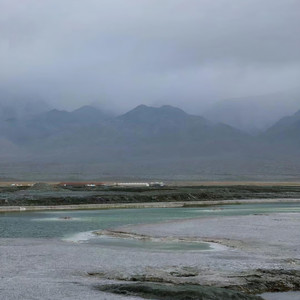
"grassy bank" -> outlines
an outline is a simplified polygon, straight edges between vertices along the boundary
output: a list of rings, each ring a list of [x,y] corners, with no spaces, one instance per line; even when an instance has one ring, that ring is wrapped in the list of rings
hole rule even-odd
[[[238,204],[240,200],[249,200],[252,204],[255,199],[272,199],[280,201],[283,199],[300,199],[300,186],[245,186],[241,185],[225,186],[169,186],[161,188],[133,188],[111,187],[90,187],[64,188],[48,184],[30,187],[26,186],[0,187],[0,211],[5,211],[20,210],[20,206],[32,210],[36,208],[41,209],[51,209],[55,208],[70,209],[76,208],[83,209],[97,209],[137,207],[174,207],[204,205],[221,204],[233,202]]]

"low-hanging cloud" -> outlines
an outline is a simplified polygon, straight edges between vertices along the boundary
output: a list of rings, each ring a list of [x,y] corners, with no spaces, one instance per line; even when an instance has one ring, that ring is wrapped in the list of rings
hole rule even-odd
[[[15,90],[22,94],[34,94],[54,105],[69,108],[97,101],[107,108],[123,111],[141,103],[150,104],[169,104],[178,105],[191,111],[204,108],[211,102],[222,98],[246,96],[293,88],[299,86],[300,70],[300,2],[296,0],[233,0],[229,1],[193,0],[91,0],[43,0],[0,0],[0,88],[8,90]]]

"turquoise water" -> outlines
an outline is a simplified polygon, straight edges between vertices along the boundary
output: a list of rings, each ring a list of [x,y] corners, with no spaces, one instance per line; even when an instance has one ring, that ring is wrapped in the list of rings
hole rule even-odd
[[[118,226],[133,224],[141,224],[162,222],[170,220],[196,218],[212,216],[224,216],[241,215],[288,212],[300,212],[300,203],[281,203],[271,204],[253,204],[231,205],[218,206],[195,208],[156,208],[134,209],[89,210],[69,211],[54,211],[32,212],[0,213],[0,237],[5,238],[62,238],[70,236],[80,232],[84,232],[102,229],[114,228]]]

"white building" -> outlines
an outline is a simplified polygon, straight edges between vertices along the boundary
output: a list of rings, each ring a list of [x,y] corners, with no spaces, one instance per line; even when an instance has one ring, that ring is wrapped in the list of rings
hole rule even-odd
[[[166,185],[162,182],[150,182],[150,186],[153,187],[162,187]]]
[[[149,183],[135,182],[129,182],[127,183],[117,183],[114,185],[118,186],[131,187],[149,187],[150,185]]]

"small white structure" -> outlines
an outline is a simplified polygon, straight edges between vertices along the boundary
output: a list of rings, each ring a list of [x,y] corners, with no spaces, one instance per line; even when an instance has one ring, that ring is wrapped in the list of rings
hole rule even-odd
[[[13,183],[12,182],[11,187],[29,187],[35,185],[32,183],[26,183],[28,184],[22,183]]]
[[[114,184],[117,186],[130,187],[149,187],[150,185],[149,183],[135,182],[129,182],[127,183],[118,183]]]
[[[166,185],[162,182],[150,182],[150,186],[153,187],[162,187]]]

